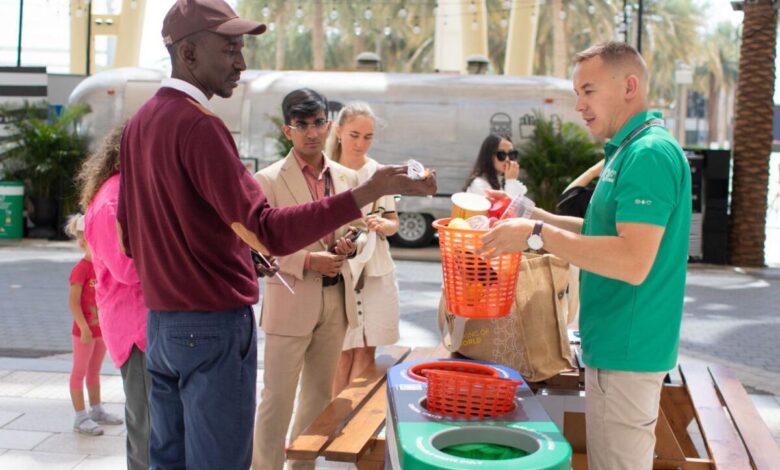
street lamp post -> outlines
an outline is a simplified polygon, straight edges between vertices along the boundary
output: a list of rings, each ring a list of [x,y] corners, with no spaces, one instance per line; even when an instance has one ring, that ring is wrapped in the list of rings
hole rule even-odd
[[[636,47],[637,51],[641,54],[642,50],[642,35],[643,29],[642,31],[643,15],[643,0],[638,0],[638,4],[637,27],[637,40]]]
[[[17,44],[17,67],[21,67],[21,59],[22,41],[23,19],[24,0],[20,0],[19,15],[18,41]]]
[[[622,34],[623,42],[629,43],[632,38],[632,33],[629,24],[633,22],[633,17],[632,8],[636,8],[637,12],[636,23],[636,39],[635,46],[638,52],[642,53],[643,15],[644,11],[643,0],[637,0],[635,7],[633,1],[624,0],[622,12],[617,14],[615,19],[616,23],[616,41]]]
[[[90,77],[91,67],[91,56],[92,38],[91,31],[92,19],[92,15],[91,0],[87,0],[86,4],[87,20],[87,32],[86,55],[86,71],[85,75]]]

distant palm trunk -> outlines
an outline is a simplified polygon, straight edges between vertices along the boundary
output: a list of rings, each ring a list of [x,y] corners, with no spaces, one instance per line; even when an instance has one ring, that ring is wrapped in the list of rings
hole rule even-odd
[[[553,76],[558,77],[565,78],[567,75],[566,67],[567,63],[566,50],[566,33],[563,19],[561,15],[564,13],[563,6],[563,0],[552,0],[552,16],[553,26],[552,30],[553,40]]]
[[[771,150],[774,107],[773,103],[777,25],[777,11],[773,8],[773,0],[756,0],[744,3],[743,35],[740,54],[736,117],[734,133],[733,176],[730,231],[729,236],[730,262],[735,266],[764,267],[764,253],[768,182],[768,167]]]
[[[720,142],[719,127],[720,102],[720,98],[722,86],[718,82],[714,73],[710,72],[708,75],[708,102],[707,100],[708,133],[707,144]]]
[[[322,0],[314,0],[314,17],[311,31],[312,41],[313,67],[314,70],[324,70],[325,66],[325,38],[323,25],[324,23],[323,4]]]
[[[276,44],[275,67],[276,70],[283,70],[285,61],[286,37],[285,30],[286,18],[285,11],[286,7],[285,2],[281,2],[278,7],[275,24],[276,24]]]

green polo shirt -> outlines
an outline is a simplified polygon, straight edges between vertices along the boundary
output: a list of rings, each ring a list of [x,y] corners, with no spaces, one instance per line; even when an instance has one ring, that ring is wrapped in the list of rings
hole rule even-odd
[[[646,111],[635,114],[605,146],[606,161],[585,216],[582,233],[588,236],[616,236],[618,223],[641,223],[664,227],[664,234],[651,270],[643,283],[637,286],[585,271],[581,272],[581,300],[580,329],[585,363],[588,367],[639,372],[656,372],[671,370],[676,365],[684,296],[691,212],[691,186],[690,169],[682,149],[665,128],[658,126],[647,128],[638,134],[615,156],[617,148],[632,132],[650,119],[663,117],[659,111]]]

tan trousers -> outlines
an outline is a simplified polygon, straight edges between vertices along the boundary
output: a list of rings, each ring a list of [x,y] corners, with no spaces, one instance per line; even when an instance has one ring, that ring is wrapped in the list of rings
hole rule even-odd
[[[586,432],[588,463],[589,470],[648,470],[652,468],[655,445],[655,428],[659,411],[660,396],[662,385],[666,372],[652,373],[633,372],[586,368]]]
[[[266,334],[264,358],[264,385],[256,414],[255,425],[252,470],[282,470],[285,458],[285,440],[293,410],[295,392],[300,378],[301,383],[296,416],[293,426],[291,439],[295,439],[324,409],[330,403],[332,386],[347,325],[344,302],[344,285],[340,283],[323,289],[323,309],[320,320],[314,330],[303,336],[285,336]],[[289,461],[289,469],[314,469],[313,462]],[[295,321],[294,312],[290,312],[290,321]]]

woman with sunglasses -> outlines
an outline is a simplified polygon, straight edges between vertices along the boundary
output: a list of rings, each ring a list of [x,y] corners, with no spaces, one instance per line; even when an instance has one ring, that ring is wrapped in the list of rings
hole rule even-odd
[[[473,169],[465,184],[464,191],[481,195],[485,195],[487,190],[503,190],[511,197],[525,193],[526,188],[518,179],[520,168],[518,163],[519,153],[514,147],[510,139],[496,134],[490,134],[485,139],[482,144]]]

